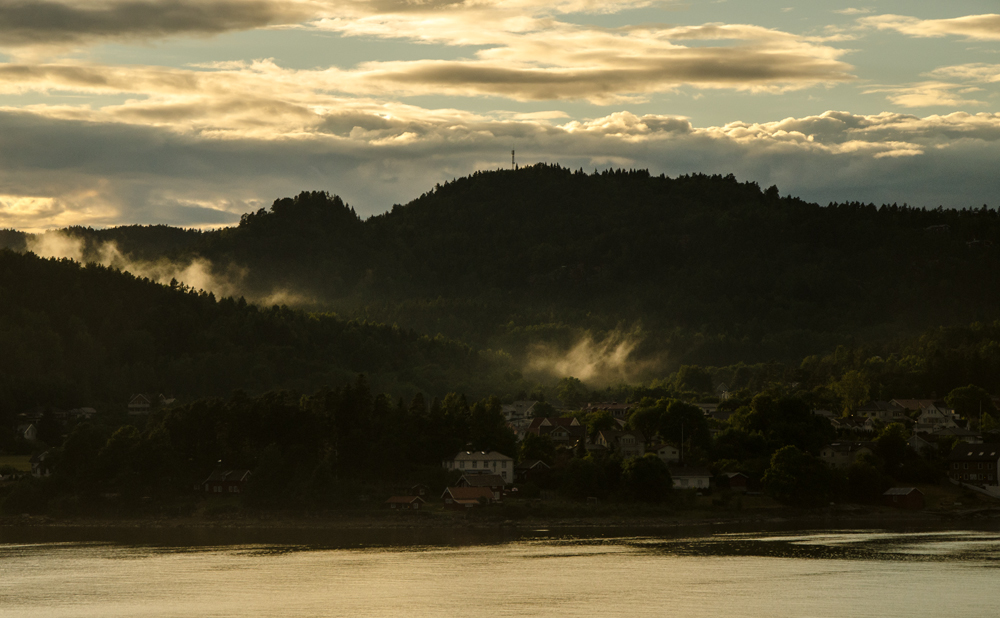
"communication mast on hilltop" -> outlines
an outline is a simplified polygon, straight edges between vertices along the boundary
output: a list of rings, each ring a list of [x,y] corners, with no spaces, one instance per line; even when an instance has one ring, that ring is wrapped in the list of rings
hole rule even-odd
[[[511,152],[512,158],[512,169],[516,169],[515,155],[515,151],[513,148]]]

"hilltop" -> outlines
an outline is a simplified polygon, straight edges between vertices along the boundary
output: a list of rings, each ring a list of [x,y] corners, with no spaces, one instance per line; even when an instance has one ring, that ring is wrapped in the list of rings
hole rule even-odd
[[[270,209],[244,215],[239,226],[205,233],[133,227],[104,230],[68,229],[65,234],[85,240],[85,254],[94,259],[102,243],[113,240],[128,260],[205,261],[226,292],[268,302],[276,296],[290,305],[400,326],[526,357],[541,343],[564,353],[583,339],[627,339],[636,358],[656,358],[657,371],[683,363],[726,364],[740,361],[793,360],[847,343],[890,344],[934,327],[1000,319],[1000,221],[995,210],[932,210],[854,203],[819,206],[728,176],[653,176],[641,169],[590,174],[545,164],[512,171],[481,172],[438,186],[409,203],[364,221],[336,195],[314,192],[276,200]]]

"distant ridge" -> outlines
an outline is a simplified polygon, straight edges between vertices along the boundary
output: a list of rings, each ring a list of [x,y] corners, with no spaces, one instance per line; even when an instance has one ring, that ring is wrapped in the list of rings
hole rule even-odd
[[[819,206],[723,175],[654,176],[645,170],[611,170],[593,174],[542,164],[517,169],[480,172],[437,186],[411,202],[364,221],[337,196],[315,191],[275,201],[270,209],[246,214],[237,227],[202,233],[151,232],[147,227],[66,231],[94,246],[113,237],[138,258],[207,259],[218,272],[244,272],[237,289],[249,298],[266,297],[277,288],[294,290],[306,307],[398,324],[520,354],[541,340],[566,347],[587,331],[598,334],[639,327],[645,347],[670,350],[677,362],[726,363],[741,360],[793,359],[847,342],[892,340],[931,327],[1000,318],[1000,222],[994,209],[932,210],[854,203]]]

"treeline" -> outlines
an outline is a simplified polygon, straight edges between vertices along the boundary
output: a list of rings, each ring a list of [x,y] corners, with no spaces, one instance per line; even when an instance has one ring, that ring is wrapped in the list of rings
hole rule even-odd
[[[547,164],[511,171],[480,172],[438,186],[408,204],[363,221],[340,197],[314,191],[276,200],[270,209],[246,214],[237,227],[202,233],[157,229],[67,230],[93,248],[110,239],[144,260],[158,254],[183,263],[197,256],[210,261],[219,276],[246,272],[238,284],[247,298],[264,298],[277,289],[294,291],[306,307],[447,336],[481,348],[502,349],[520,358],[541,340],[566,349],[587,333],[596,337],[641,326],[643,343],[633,353],[647,360],[667,348],[676,364],[723,365],[777,360],[787,363],[843,345],[886,343],[932,328],[1000,319],[1000,218],[989,208],[953,210],[853,203],[819,206],[722,175],[654,176],[641,169],[585,173]]]
[[[192,507],[201,497],[199,485],[214,470],[251,469],[252,479],[242,503],[249,508],[284,509],[320,509],[356,504],[360,496],[377,488],[378,496],[396,486],[424,482],[444,487],[447,475],[440,462],[466,448],[516,454],[515,436],[506,424],[496,397],[469,404],[464,396],[452,394],[427,402],[421,393],[408,402],[373,393],[363,375],[347,386],[323,389],[310,397],[277,390],[255,398],[239,392],[228,399],[204,399],[119,426],[84,421],[74,426],[63,443],[49,445],[45,466],[53,475],[42,479],[24,478],[2,499],[1,507],[9,513],[128,513],[142,508],[144,499],[155,509]]]

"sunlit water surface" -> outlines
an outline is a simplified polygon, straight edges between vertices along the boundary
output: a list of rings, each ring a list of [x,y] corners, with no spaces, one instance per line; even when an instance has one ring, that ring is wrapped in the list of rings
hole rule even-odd
[[[740,534],[685,538],[628,537],[612,538],[535,537],[516,541],[459,546],[392,546],[344,548],[281,544],[209,546],[164,546],[109,543],[0,543],[0,616],[23,618],[100,617],[394,617],[483,616],[768,617],[1000,617],[1000,534],[979,532],[896,533],[881,531],[841,531],[782,534]]]

